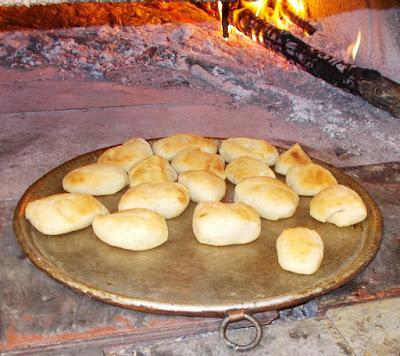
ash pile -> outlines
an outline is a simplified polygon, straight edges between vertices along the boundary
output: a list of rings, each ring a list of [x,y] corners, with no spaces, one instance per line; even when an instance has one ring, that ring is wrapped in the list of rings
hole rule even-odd
[[[232,105],[253,104],[273,112],[284,120],[315,127],[323,134],[342,148],[337,152],[338,157],[359,156],[365,154],[353,138],[356,131],[359,142],[366,140],[386,143],[382,150],[382,157],[400,157],[400,150],[397,140],[400,134],[396,118],[356,97],[332,86],[310,75],[289,62],[281,56],[263,47],[238,33],[231,34],[228,42],[222,39],[220,22],[190,3],[158,3],[154,4],[113,4],[58,5],[60,10],[53,8],[47,28],[34,16],[28,29],[9,21],[0,31],[0,64],[5,67],[27,70],[54,66],[59,79],[88,80],[108,80],[138,86],[166,88],[177,87],[200,88],[208,92],[223,92],[232,96]],[[342,59],[345,54],[345,48],[324,35],[324,30],[319,23],[315,23],[319,34],[310,40],[316,46],[320,45],[332,55]],[[64,13],[63,21],[58,28],[53,22],[59,15],[58,10]],[[8,9],[1,9],[0,16],[10,18]]]

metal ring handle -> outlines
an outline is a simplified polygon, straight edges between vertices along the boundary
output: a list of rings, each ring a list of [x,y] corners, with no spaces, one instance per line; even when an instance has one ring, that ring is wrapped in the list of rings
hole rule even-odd
[[[254,348],[259,344],[262,338],[263,334],[262,328],[258,320],[251,316],[245,313],[244,312],[239,320],[236,316],[234,319],[231,315],[226,316],[222,322],[220,329],[220,336],[227,346],[228,346],[239,352],[252,350]],[[230,323],[245,319],[249,321],[254,325],[256,331],[256,335],[254,339],[250,343],[242,345],[233,342],[227,338],[226,333],[227,328]]]

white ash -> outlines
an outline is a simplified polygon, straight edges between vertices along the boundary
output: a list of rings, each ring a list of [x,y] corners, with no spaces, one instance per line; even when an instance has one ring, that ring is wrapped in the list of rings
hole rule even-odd
[[[295,96],[291,95],[290,99],[293,111],[287,118],[288,121],[317,124],[322,126],[322,131],[330,137],[336,139],[346,139],[346,129],[343,125],[343,119],[342,121],[343,114],[340,110],[333,108],[332,105],[316,100],[313,101]],[[346,123],[347,128],[352,126],[352,119],[348,119]]]
[[[235,105],[245,102],[260,106],[289,122],[299,125],[312,126],[343,151],[359,155],[366,139],[371,141],[371,145],[382,140],[377,132],[386,132],[385,145],[381,150],[400,157],[400,146],[396,142],[400,136],[400,126],[397,119],[356,97],[312,76],[290,63],[283,57],[240,35],[231,35],[229,41],[222,40],[220,24],[210,18],[210,22],[150,24],[139,26],[109,26],[61,29],[42,31],[36,30],[0,33],[0,65],[28,70],[34,68],[48,66],[56,67],[60,78],[90,80],[111,80],[129,85],[167,87],[179,86],[198,87],[208,91],[221,91],[231,94]],[[339,57],[343,48],[331,41],[323,40],[322,32],[315,41],[333,55]],[[191,11],[201,11],[189,4],[181,4]],[[348,141],[356,134],[358,140]]]

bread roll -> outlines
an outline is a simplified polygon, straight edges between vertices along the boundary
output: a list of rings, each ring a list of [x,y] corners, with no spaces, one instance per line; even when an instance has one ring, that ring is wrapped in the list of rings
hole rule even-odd
[[[226,184],[224,180],[215,175],[210,172],[206,171],[202,171],[189,171],[181,173],[178,178],[178,182],[185,186],[189,190],[190,196],[192,201],[199,203],[207,201],[220,201],[224,197],[226,190]]]
[[[275,178],[275,175],[271,168],[268,167],[264,162],[254,158],[245,156],[235,160],[228,164],[225,170],[226,175],[229,181],[230,181],[234,184],[238,184],[242,181],[247,178],[258,176],[265,176]]]
[[[131,171],[130,170],[135,164],[143,159],[152,155],[152,151],[151,147],[148,142],[141,138],[134,138],[118,146],[110,148],[101,154],[98,159],[98,162],[103,163],[114,165],[123,169],[127,172]]]
[[[288,271],[300,274],[312,274],[317,271],[322,261],[324,252],[324,246],[322,240],[317,232],[303,227],[298,227],[296,228],[290,228],[283,231],[277,240],[276,245],[279,263],[282,268]]]
[[[57,235],[66,233],[85,228],[91,225],[95,216],[100,215],[108,214],[108,210],[95,197],[85,194],[62,193],[49,196],[44,198],[29,202],[26,207],[25,212],[26,217],[37,230],[46,235]]]
[[[286,182],[297,194],[305,196],[313,196],[329,186],[338,184],[335,178],[331,172],[319,165],[311,163],[307,165],[293,166],[295,167],[290,168],[286,176]]]
[[[144,159],[133,166],[129,173],[129,178],[130,186],[132,187],[142,183],[172,182],[177,180],[177,174],[166,159],[159,156],[155,155]]]
[[[174,158],[171,163],[176,172],[181,173],[188,171],[197,170],[205,170],[210,172],[216,175],[222,179],[226,179],[225,169],[225,163],[221,156],[204,152],[199,149],[194,149],[190,148],[179,152]]]
[[[286,175],[289,169],[294,166],[306,165],[312,163],[311,160],[298,143],[297,143],[285,152],[280,155],[277,160],[274,168],[275,172],[284,175]]]
[[[264,162],[269,166],[274,165],[276,160],[278,156],[278,152],[276,148],[264,140],[240,137],[241,138],[232,138],[224,140],[221,145],[219,151],[221,155],[225,160],[226,162],[230,162],[244,156],[255,158]]]
[[[270,220],[277,220],[290,217],[294,214],[298,205],[299,199],[297,194],[281,181],[268,177],[252,177],[244,180],[235,187],[234,201],[244,203],[254,208],[261,217]]]
[[[126,173],[123,169],[116,166],[100,163],[90,164],[73,170],[66,175],[62,181],[63,189],[68,192],[73,193],[81,193],[93,195],[108,195],[116,193],[125,187],[128,183],[128,178]]]
[[[313,197],[310,203],[310,215],[315,219],[322,222],[326,222],[334,224],[340,227],[353,225],[364,220],[367,216],[367,210],[360,196],[354,190],[342,185],[334,185],[326,188]]]
[[[130,250],[146,250],[154,248],[166,242],[168,238],[168,228],[165,219],[158,213],[145,209],[132,209],[95,217],[93,224],[93,229],[96,236],[104,242],[112,246]]]
[[[154,153],[165,158],[170,161],[174,158],[177,153],[185,149],[190,148],[196,148],[200,149],[204,152],[211,153],[211,154],[216,153],[218,149],[218,145],[217,141],[203,137],[198,135],[187,133],[181,133],[161,139],[154,143],[153,146]]]
[[[219,202],[205,202],[197,205],[194,212],[192,225],[195,236],[200,243],[216,246],[221,246],[237,244],[244,244],[254,241],[260,235],[261,229],[261,220],[255,210],[245,204],[237,203],[226,204]]]
[[[122,196],[117,210],[125,210],[139,208],[149,209],[158,213],[167,219],[174,218],[182,214],[187,207],[190,201],[190,196],[186,187],[178,183],[170,182],[166,182],[162,183],[144,183],[131,188]]]

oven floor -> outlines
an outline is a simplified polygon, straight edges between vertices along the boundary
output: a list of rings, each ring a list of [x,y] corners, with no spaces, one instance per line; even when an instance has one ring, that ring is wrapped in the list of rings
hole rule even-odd
[[[26,72],[0,68],[0,239],[0,353],[29,351],[42,355],[177,355],[232,354],[217,338],[218,324],[211,319],[160,316],[130,311],[103,304],[65,288],[36,269],[22,253],[15,239],[11,224],[12,214],[18,199],[29,184],[55,166],[77,155],[136,136],[147,138],[167,135],[177,131],[191,131],[214,136],[256,136],[265,138],[278,145],[287,147],[297,141],[313,156],[339,166],[363,183],[378,203],[384,217],[384,236],[382,246],[375,260],[356,278],[341,288],[296,308],[281,311],[278,320],[264,329],[265,335],[261,345],[252,354],[273,355],[295,352],[302,355],[399,354],[400,287],[399,224],[400,209],[399,150],[393,148],[400,135],[399,120],[386,115],[368,118],[368,125],[347,130],[346,137],[333,137],[316,122],[289,120],[265,106],[234,101],[232,96],[212,88],[146,88],[105,81],[59,80],[54,70],[48,67]],[[242,343],[253,332],[250,328],[231,332]],[[346,119],[338,116],[335,125]]]

